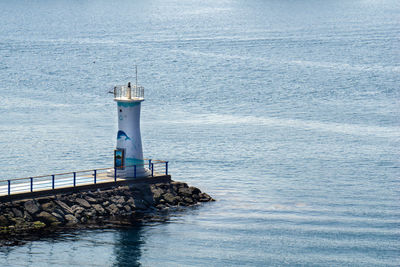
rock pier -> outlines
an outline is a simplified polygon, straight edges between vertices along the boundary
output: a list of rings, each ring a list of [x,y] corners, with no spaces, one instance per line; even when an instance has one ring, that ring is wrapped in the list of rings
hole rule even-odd
[[[200,202],[215,201],[208,194],[201,192],[198,188],[190,186],[182,182],[173,181],[153,184],[134,184],[74,192],[44,196],[29,199],[0,202],[0,239],[4,241],[42,233],[47,233],[67,228],[81,228],[106,227],[122,225],[130,225],[146,218],[151,218],[173,207],[194,205]]]

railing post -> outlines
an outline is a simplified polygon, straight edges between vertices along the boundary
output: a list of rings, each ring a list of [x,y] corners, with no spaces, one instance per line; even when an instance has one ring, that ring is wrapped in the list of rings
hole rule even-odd
[[[137,172],[137,167],[138,166],[134,165],[134,178],[136,178]]]
[[[73,185],[75,188],[76,184],[76,172],[73,172]]]
[[[33,179],[34,178],[30,177],[30,191],[33,192]]]
[[[118,168],[114,167],[114,180],[116,183],[117,179],[117,169]]]
[[[96,184],[97,175],[97,171],[95,169],[94,171],[94,184]]]
[[[153,178],[154,175],[154,163],[151,163],[151,172]]]
[[[55,175],[52,175],[52,188],[54,191],[55,187]]]
[[[168,161],[166,161],[165,164],[165,174],[168,175]]]
[[[153,160],[149,159],[148,162],[149,160],[149,170],[151,167],[151,163],[152,165],[151,161]]]
[[[8,180],[8,195],[12,194],[11,193],[11,182],[12,181]]]

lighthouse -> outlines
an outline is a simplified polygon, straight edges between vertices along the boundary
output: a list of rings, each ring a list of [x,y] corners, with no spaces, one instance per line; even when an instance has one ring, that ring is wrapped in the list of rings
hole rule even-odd
[[[118,86],[114,86],[114,100],[117,104],[118,124],[117,141],[116,148],[114,151],[114,166],[117,176],[123,178],[129,178],[144,177],[149,175],[149,171],[145,168],[144,164],[140,126],[140,116],[141,104],[144,100],[144,88],[137,85],[137,77],[136,80],[136,84],[132,85],[130,82],[126,85]]]

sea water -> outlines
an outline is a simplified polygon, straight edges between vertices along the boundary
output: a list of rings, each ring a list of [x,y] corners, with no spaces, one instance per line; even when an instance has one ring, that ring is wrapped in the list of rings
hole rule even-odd
[[[172,178],[199,187],[218,201],[169,213],[163,222],[142,224],[128,229],[75,231],[26,243],[20,246],[0,248],[0,266],[370,266],[398,266],[400,262],[400,89],[400,2],[393,0],[317,1],[266,0],[182,1],[100,1],[18,1],[0,1],[0,179],[7,179],[112,166],[117,129],[116,105],[108,91],[115,85],[135,81],[134,65],[138,65],[139,84],[145,87],[145,100],[142,104],[142,137],[145,157],[169,161]]]

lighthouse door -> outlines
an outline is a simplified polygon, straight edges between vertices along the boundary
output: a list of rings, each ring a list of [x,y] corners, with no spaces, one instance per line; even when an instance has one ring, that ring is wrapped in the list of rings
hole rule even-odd
[[[114,167],[120,169],[124,169],[125,163],[125,149],[115,149],[114,152]]]

